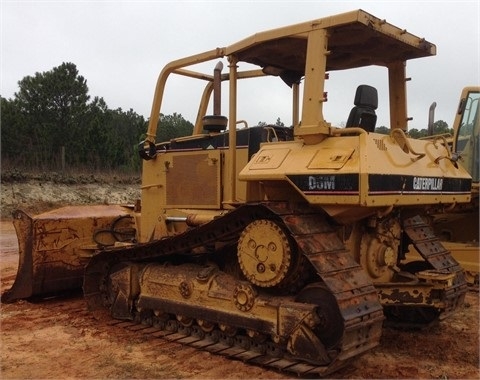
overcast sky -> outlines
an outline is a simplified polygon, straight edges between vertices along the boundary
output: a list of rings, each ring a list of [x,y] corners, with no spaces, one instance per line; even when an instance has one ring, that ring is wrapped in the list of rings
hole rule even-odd
[[[437,45],[437,56],[409,61],[406,74],[413,79],[408,84],[410,128],[426,128],[430,103],[437,102],[436,119],[452,124],[461,88],[468,85],[480,85],[480,0],[458,1],[248,1],[59,1],[45,1],[1,0],[1,60],[0,95],[11,99],[18,90],[18,81],[28,75],[48,71],[64,62],[72,62],[87,80],[89,95],[103,97],[110,109],[132,109],[139,114],[149,117],[156,80],[164,65],[175,59],[231,44],[260,31],[319,18],[360,8]],[[387,94],[377,76],[385,77],[385,72],[365,71],[360,78],[343,77],[345,88],[341,91],[329,88],[329,103],[325,112],[327,120],[338,126],[345,122],[353,103],[354,91],[359,81],[379,87],[379,125],[388,125]],[[289,88],[272,90],[268,81],[260,87],[245,88],[242,93],[250,94],[238,114],[254,126],[258,121],[275,122],[278,116],[289,126],[290,108],[282,98]],[[188,86],[180,82],[177,88],[168,89],[172,95],[161,111],[167,115],[177,111],[193,123],[196,113],[199,96]]]

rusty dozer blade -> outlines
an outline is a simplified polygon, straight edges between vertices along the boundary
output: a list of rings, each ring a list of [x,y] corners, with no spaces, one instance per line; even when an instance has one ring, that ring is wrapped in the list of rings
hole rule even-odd
[[[133,211],[132,207],[119,205],[99,205],[97,206],[71,206],[61,208],[32,217],[20,210],[15,211],[13,223],[17,234],[19,250],[19,264],[15,281],[12,287],[1,295],[1,301],[5,303],[34,296],[48,296],[78,289],[82,287],[85,266],[96,251],[119,241],[126,242],[135,238]]]

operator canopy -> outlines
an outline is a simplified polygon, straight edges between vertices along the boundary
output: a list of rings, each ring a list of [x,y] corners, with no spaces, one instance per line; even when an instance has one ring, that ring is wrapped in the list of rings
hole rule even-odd
[[[373,65],[386,66],[390,63],[428,56],[435,55],[436,49],[435,45],[398,28],[363,11],[359,10],[339,15],[261,33],[256,34],[228,48],[239,60],[262,67],[265,73],[273,75],[278,75],[289,85],[299,81],[305,74],[305,69],[308,33],[320,29],[326,29],[328,36],[328,42],[327,71],[341,70]]]

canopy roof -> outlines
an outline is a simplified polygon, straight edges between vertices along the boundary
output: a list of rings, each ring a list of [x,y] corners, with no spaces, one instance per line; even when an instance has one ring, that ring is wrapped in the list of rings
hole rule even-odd
[[[373,16],[362,10],[358,10],[321,19],[258,33],[239,42],[225,48],[226,55],[234,54],[239,60],[257,65],[263,68],[269,66],[285,70],[300,76],[304,76],[308,33],[320,29],[325,29],[328,34],[328,49],[330,53],[327,58],[327,71],[339,70],[372,65],[386,66],[391,62],[405,61],[411,59],[435,55],[436,51],[435,45],[409,33]]]

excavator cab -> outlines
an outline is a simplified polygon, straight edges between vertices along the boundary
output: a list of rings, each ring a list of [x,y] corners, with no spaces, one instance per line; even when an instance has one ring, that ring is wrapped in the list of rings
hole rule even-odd
[[[480,117],[479,113],[480,91],[479,86],[469,86],[462,89],[459,102],[453,123],[454,134],[451,143],[453,152],[452,156],[456,163],[461,166],[472,175],[471,201],[467,204],[462,203],[452,207],[448,207],[441,213],[433,214],[433,225],[436,235],[440,237],[443,245],[449,249],[465,271],[466,278],[469,285],[478,287],[480,270],[479,223],[479,184],[480,170],[479,166],[480,148]]]
[[[474,87],[467,87],[463,91],[454,123],[457,127],[454,132],[454,150],[460,157],[460,162],[472,176],[472,182],[478,184],[480,176],[480,110],[480,92],[478,88]]]

